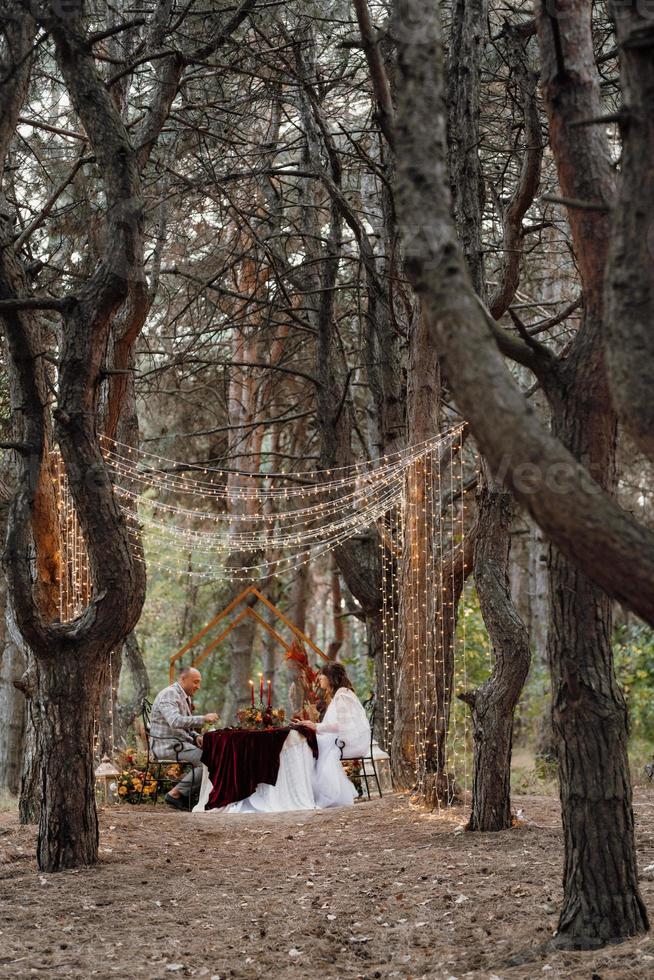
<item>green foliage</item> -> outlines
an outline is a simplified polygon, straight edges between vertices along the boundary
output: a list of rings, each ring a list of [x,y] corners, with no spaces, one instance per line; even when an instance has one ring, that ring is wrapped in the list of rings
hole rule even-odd
[[[649,741],[651,747],[654,731],[654,629],[643,624],[635,623],[619,626],[615,633],[614,653],[616,674],[624,694],[629,714],[631,742]]]
[[[153,695],[169,684],[169,658],[226,605],[228,598],[226,582],[209,580],[191,580],[182,574],[171,574],[158,566],[170,561],[170,555],[159,551],[157,539],[146,532],[144,536],[145,557],[149,562],[146,600],[137,629],[137,634],[150,679],[150,690]],[[228,657],[229,644],[225,644],[203,664],[203,686],[196,699],[199,711],[216,709],[215,693],[224,691],[229,672]],[[211,702],[210,706],[205,705],[206,698]]]
[[[457,697],[458,694],[477,688],[489,677],[492,669],[491,647],[487,631],[484,625],[474,582],[470,578],[460,604],[456,632],[454,686],[449,729],[450,755],[452,762],[450,769],[461,776],[466,767],[471,767],[473,746],[469,707]]]
[[[654,751],[654,630],[643,624],[634,623],[618,627],[614,636],[614,653],[616,674],[627,704],[630,727],[629,752],[633,774],[642,774],[642,765],[651,758]],[[549,711],[549,674],[542,657],[532,650],[531,668],[516,711],[514,741],[513,791],[524,793],[548,793],[554,791],[556,780],[556,764],[535,756],[545,714]],[[464,594],[458,622],[455,692],[476,687],[488,677],[492,668],[492,651],[481,613],[475,588],[470,582]],[[453,702],[451,734],[455,765],[458,772],[463,772],[463,747],[466,743],[470,762],[472,743],[467,707],[455,698]],[[465,670],[461,655],[465,631]]]
[[[460,653],[456,658],[455,681],[455,691],[476,688],[487,679],[492,669],[492,653],[490,641],[484,623],[474,582],[469,580],[460,604],[456,638],[457,649]],[[462,654],[464,643],[466,652],[464,665]]]

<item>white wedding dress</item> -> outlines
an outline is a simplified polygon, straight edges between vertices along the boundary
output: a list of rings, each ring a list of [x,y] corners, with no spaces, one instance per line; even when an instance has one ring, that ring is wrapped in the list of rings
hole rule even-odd
[[[365,756],[369,753],[371,735],[369,723],[364,708],[353,690],[342,687],[335,692],[322,720],[316,727],[319,755],[314,767],[313,787],[316,806],[322,808],[352,804],[357,795],[356,790],[344,771],[341,761],[341,746],[344,758]]]
[[[276,785],[261,783],[249,798],[209,812],[233,813],[276,812],[313,809],[353,804],[357,793],[344,771],[341,762],[340,746],[343,745],[343,757],[366,756],[370,747],[370,727],[363,706],[353,691],[339,687],[316,730],[319,752],[318,760],[314,760],[313,753],[306,740],[298,731],[292,730],[286,738],[280,756],[280,763]],[[193,812],[204,812],[212,787],[205,766],[199,801]]]

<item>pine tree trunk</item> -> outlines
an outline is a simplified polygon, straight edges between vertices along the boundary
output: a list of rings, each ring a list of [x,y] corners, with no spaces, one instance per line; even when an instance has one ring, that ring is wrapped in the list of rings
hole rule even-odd
[[[98,857],[98,824],[94,787],[93,735],[95,708],[107,678],[108,658],[81,661],[65,654],[39,664],[38,683],[35,699],[40,704],[40,722],[36,734],[40,757],[41,801],[37,857],[39,870],[54,871],[95,864]]]
[[[475,577],[483,619],[492,642],[495,663],[492,675],[476,690],[459,696],[471,706],[474,747],[472,805],[468,830],[497,831],[511,827],[510,776],[514,711],[529,669],[530,653],[527,631],[512,602],[508,576],[511,525],[514,511],[513,498],[504,488],[483,481],[478,492],[478,521],[475,539]]]
[[[553,627],[550,641],[553,699],[553,725],[557,742],[565,848],[564,901],[558,927],[557,944],[577,948],[592,948],[616,939],[638,934],[648,928],[647,914],[639,891],[634,839],[634,826],[627,746],[627,709],[614,675],[610,641],[611,615],[610,600],[594,586],[554,548],[551,557]]]
[[[590,948],[640,933],[649,927],[638,884],[628,752],[628,721],[626,705],[614,673],[612,646],[612,601],[554,547],[550,550],[550,628],[548,650],[552,684],[552,721],[558,758],[565,847],[564,896],[556,943],[575,948]],[[577,455],[586,459],[592,473],[611,491],[615,485],[615,420],[605,389],[593,389],[589,376],[579,373],[568,389],[565,402],[554,415],[554,431]]]
[[[21,785],[19,801],[19,819],[21,824],[38,824],[40,819],[41,801],[40,765],[39,746],[37,739],[37,726],[34,720],[34,704],[32,700],[28,700],[25,733],[24,737]]]
[[[559,10],[547,3],[535,9],[547,19],[547,39],[551,49],[552,106],[557,116],[550,125],[550,138],[557,151],[578,150],[584,133],[592,133],[587,152],[570,152],[564,166],[557,160],[562,194],[576,200],[600,202],[600,209],[568,209],[573,236],[584,244],[574,252],[584,287],[583,321],[571,349],[555,364],[542,350],[535,360],[522,349],[520,355],[549,390],[550,400],[569,399],[571,382],[577,384],[575,422],[563,442],[544,434],[505,368],[469,285],[453,233],[442,169],[445,158],[442,43],[439,23],[428,0],[405,0],[405,13],[421,32],[422,44],[410,44],[398,37],[397,202],[405,237],[413,244],[417,229],[429,229],[407,266],[410,280],[419,291],[458,404],[473,423],[476,438],[493,467],[504,465],[508,484],[547,533],[596,580],[650,621],[654,619],[651,600],[652,536],[611,502],[609,493],[597,494],[597,481],[610,486],[612,459],[602,431],[610,412],[601,353],[601,291],[606,271],[600,253],[611,232],[597,216],[610,221],[612,195],[604,192],[603,161],[609,158],[597,141],[607,131],[599,126],[578,125],[601,114],[601,103],[589,104],[583,70],[589,65],[596,74],[590,3],[582,4],[587,38],[581,40],[573,18],[579,3],[558,4],[566,24],[562,31]],[[559,570],[554,557],[552,591],[555,620],[550,640],[554,722],[560,742],[561,791],[566,845],[565,893],[559,938],[580,947],[635,935],[649,926],[638,889],[626,743],[626,714],[611,665],[609,606],[581,574]],[[528,484],[518,466],[535,462],[539,477]],[[588,371],[573,376],[582,359]],[[571,101],[566,103],[565,88],[573,86]],[[556,141],[564,126],[564,141]]]
[[[586,949],[637,934],[649,927],[638,885],[627,741],[627,710],[613,669],[611,601],[553,546],[550,558],[550,604],[552,628],[549,639],[553,725],[557,746],[565,846],[564,901],[559,922],[557,943]],[[567,209],[584,299],[581,325],[567,356],[559,362],[558,387],[550,391],[553,432],[607,493],[615,493],[617,420],[609,388],[604,349],[607,324],[604,297],[611,229],[611,207],[615,197],[614,176],[606,130],[577,124],[602,112],[602,95],[595,58],[591,0],[557,0],[536,8],[542,65],[541,86],[549,120],[549,136],[563,196],[579,200],[607,202],[606,210]]]
[[[41,767],[40,750],[36,734],[40,720],[38,715],[40,702],[36,699],[38,663],[30,651],[27,651],[27,666],[20,683],[26,700],[26,724],[24,736],[22,770],[19,803],[19,819],[22,824],[38,824],[40,815],[41,793],[40,771]]]
[[[25,668],[25,660],[19,647],[7,636],[0,664],[0,717],[2,721],[0,728],[0,791],[5,790],[15,796],[19,793],[26,717],[25,695],[14,685],[21,680]]]

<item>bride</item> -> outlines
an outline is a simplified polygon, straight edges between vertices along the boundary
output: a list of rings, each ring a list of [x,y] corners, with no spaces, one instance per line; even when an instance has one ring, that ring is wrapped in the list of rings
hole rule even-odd
[[[314,728],[317,736],[319,755],[314,767],[313,788],[316,806],[321,808],[340,805],[352,804],[357,795],[355,788],[346,775],[341,764],[341,748],[343,758],[365,756],[369,752],[371,735],[369,723],[365,711],[354,690],[343,665],[339,663],[329,663],[321,671],[318,681],[324,693],[327,707],[321,722],[302,722],[307,727]]]
[[[322,719],[318,723],[302,720],[301,725],[315,730],[319,749],[318,759],[314,762],[313,754],[305,738],[296,729],[289,732],[280,755],[280,765],[275,785],[260,783],[252,795],[245,799],[227,806],[220,811],[225,813],[270,812],[323,808],[353,804],[357,792],[345,773],[341,761],[341,750],[344,758],[366,756],[370,747],[371,731],[365,711],[354,691],[344,667],[338,663],[328,663],[321,671],[318,679],[328,705]],[[204,811],[211,787],[205,780],[196,811]]]

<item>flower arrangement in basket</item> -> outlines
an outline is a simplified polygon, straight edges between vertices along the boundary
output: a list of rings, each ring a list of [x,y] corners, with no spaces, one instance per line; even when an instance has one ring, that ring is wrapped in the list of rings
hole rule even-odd
[[[141,798],[141,793],[145,797],[153,795],[156,789],[156,782],[150,774],[133,769],[134,770],[122,770],[117,778],[117,791],[121,801],[131,803],[138,803]]]
[[[146,769],[147,757],[145,752],[137,752],[128,748],[118,758],[119,774],[116,779],[117,791],[120,801],[134,804],[155,794],[157,787],[157,782],[152,774]],[[159,789],[164,793],[182,777],[182,767],[176,764],[172,764],[164,769],[162,773],[162,784]]]

